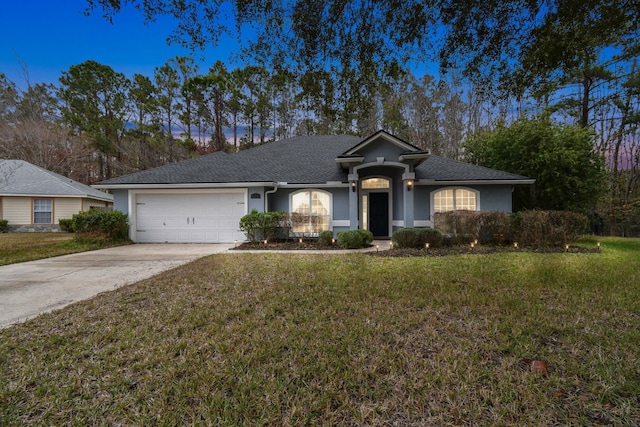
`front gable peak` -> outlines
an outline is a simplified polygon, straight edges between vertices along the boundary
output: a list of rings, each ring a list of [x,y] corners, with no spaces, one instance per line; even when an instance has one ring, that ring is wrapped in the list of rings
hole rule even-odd
[[[382,158],[385,161],[390,161],[410,164],[416,166],[429,157],[430,153],[402,140],[383,130],[380,130],[357,144],[337,157],[335,162],[341,167],[346,169],[351,166],[371,161],[374,159],[378,161]]]

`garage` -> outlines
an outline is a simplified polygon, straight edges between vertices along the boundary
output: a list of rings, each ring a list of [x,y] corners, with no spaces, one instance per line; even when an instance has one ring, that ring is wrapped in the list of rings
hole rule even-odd
[[[232,191],[181,193],[139,193],[135,195],[135,241],[142,243],[230,243],[236,240],[244,240],[245,236],[239,229],[239,221],[246,213],[246,192]]]

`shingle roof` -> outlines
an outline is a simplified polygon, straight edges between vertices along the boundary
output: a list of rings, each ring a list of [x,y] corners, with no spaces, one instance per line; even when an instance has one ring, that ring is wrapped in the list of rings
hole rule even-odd
[[[291,184],[305,184],[324,183],[332,181],[347,182],[349,172],[337,165],[336,158],[363,141],[362,138],[345,135],[339,136],[301,136],[268,143],[232,154],[227,154],[219,152],[180,162],[100,182],[99,186],[137,184],[233,183],[256,182],[285,182]],[[519,180],[528,178],[521,176],[435,156],[431,156],[416,168],[416,179],[443,181],[491,180]]]
[[[6,160],[0,159],[0,195],[7,196],[49,196],[72,197],[81,197],[107,201],[113,201],[113,196],[58,174],[39,167],[25,161],[19,160]]]
[[[462,162],[432,155],[415,169],[416,175],[416,179],[421,179],[441,181],[467,181],[500,180],[525,180],[530,178],[519,175]]]

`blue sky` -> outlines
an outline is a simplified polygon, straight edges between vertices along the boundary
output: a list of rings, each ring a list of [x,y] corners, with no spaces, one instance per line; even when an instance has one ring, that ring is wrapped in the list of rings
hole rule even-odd
[[[169,19],[163,19],[145,26],[142,16],[130,7],[115,16],[111,25],[99,12],[87,17],[82,14],[87,3],[82,0],[9,0],[0,5],[0,71],[22,89],[25,84],[20,62],[27,66],[31,83],[57,83],[62,71],[66,71],[72,65],[91,60],[107,65],[129,77],[136,73],[152,76],[154,68],[162,65],[169,59],[176,56],[193,56],[196,60],[200,60],[201,52],[192,53],[187,49],[167,44],[166,39],[176,25]],[[204,71],[219,58],[229,64],[229,53],[237,48],[236,43],[227,39],[217,48],[208,49],[205,53],[206,62],[199,64]]]

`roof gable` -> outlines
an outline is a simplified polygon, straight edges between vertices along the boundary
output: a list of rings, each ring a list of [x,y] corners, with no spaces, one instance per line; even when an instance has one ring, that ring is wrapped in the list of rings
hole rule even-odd
[[[399,153],[402,152],[416,152],[421,151],[419,148],[400,139],[390,134],[383,130],[382,129],[349,149],[342,154],[344,156],[361,155],[366,152],[369,145],[378,146],[379,148],[380,141],[397,147]]]

